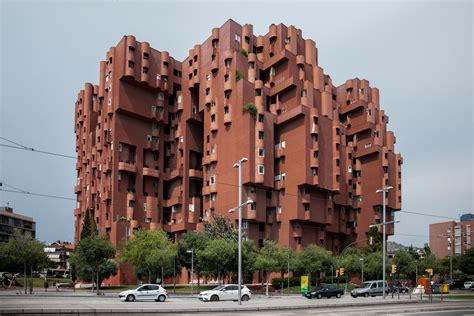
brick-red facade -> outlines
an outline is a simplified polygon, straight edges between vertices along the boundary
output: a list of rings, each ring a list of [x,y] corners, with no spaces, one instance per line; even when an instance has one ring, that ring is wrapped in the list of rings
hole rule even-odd
[[[264,36],[254,35],[252,25],[240,25],[230,20],[219,28],[213,29],[210,37],[193,47],[183,62],[177,61],[166,52],[157,51],[145,42],[139,42],[132,36],[124,36],[118,44],[110,49],[101,63],[99,85],[87,84],[79,93],[75,108],[75,123],[78,183],[75,188],[78,204],[75,210],[75,240],[79,237],[85,209],[92,209],[100,232],[107,234],[119,250],[126,234],[140,228],[165,230],[174,239],[179,239],[183,232],[202,228],[201,221],[209,220],[211,212],[228,215],[227,211],[238,204],[237,170],[232,165],[244,156],[249,159],[243,164],[244,202],[248,197],[256,202],[243,211],[245,234],[258,245],[265,239],[273,239],[296,250],[309,244],[317,244],[337,253],[350,242],[366,238],[368,226],[381,220],[382,195],[374,191],[385,186],[394,186],[387,197],[388,220],[393,220],[393,211],[401,209],[401,156],[394,151],[395,135],[387,130],[388,116],[380,109],[378,89],[370,86],[367,80],[351,79],[339,86],[334,86],[331,79],[318,64],[317,49],[313,40],[303,38],[301,30],[283,25],[272,25]],[[128,283],[131,279],[126,269],[122,269],[113,283]],[[243,106],[253,103],[256,110],[255,116],[243,111]],[[388,234],[393,234],[393,226],[388,226]],[[228,214],[235,220],[236,214]]]

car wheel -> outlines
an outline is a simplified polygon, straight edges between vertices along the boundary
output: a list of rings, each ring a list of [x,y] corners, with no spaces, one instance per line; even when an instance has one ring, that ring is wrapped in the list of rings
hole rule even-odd
[[[245,295],[242,296],[241,301],[248,301],[249,300],[249,296],[245,294]]]
[[[366,293],[365,292],[364,297],[368,298],[366,297],[369,297],[369,293]]]
[[[320,299],[322,298],[322,295],[321,294],[317,294],[317,298]]]
[[[336,295],[336,298],[340,298],[341,296],[340,292],[339,294],[338,292]]]
[[[157,301],[162,302],[164,302],[166,300],[166,296],[164,295],[159,295]]]
[[[210,299],[210,301],[215,302],[219,301],[219,296],[217,295],[212,295]]]
[[[135,296],[131,294],[130,294],[126,297],[126,301],[131,302],[135,301]]]
[[[355,298],[359,297],[356,295],[352,295],[352,294],[350,295],[354,298]]]

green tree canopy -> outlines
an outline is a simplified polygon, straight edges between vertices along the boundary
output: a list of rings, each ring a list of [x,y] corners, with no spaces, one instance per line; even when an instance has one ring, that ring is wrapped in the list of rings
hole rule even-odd
[[[333,264],[334,260],[332,253],[322,248],[315,245],[309,245],[298,253],[295,256],[294,264],[293,265],[295,270],[299,272],[313,274],[314,272],[317,278],[320,272],[329,270]]]
[[[237,241],[238,239],[238,230],[234,226],[231,220],[227,217],[222,216],[211,212],[211,220],[203,222],[204,228],[204,232],[209,240],[218,239],[225,239]]]
[[[460,258],[459,266],[461,271],[466,274],[469,275],[474,275],[474,249],[471,248],[466,251]]]
[[[266,284],[266,294],[268,297],[268,279],[269,273],[274,272],[281,271],[283,258],[285,257],[284,250],[277,245],[274,241],[265,240],[262,247],[258,250],[254,264],[254,267],[258,270],[262,270],[265,272]]]
[[[96,223],[94,219],[93,213],[88,209],[86,209],[83,220],[83,224],[80,236],[80,240],[85,239],[94,236],[98,234]]]
[[[203,272],[209,277],[216,277],[220,279],[225,276],[229,276],[232,271],[235,271],[235,267],[237,263],[237,244],[234,240],[224,239],[214,239],[209,241],[204,249],[199,249],[196,251],[196,255],[201,265]]]
[[[151,282],[152,275],[157,275],[161,269],[170,267],[177,254],[177,245],[172,242],[164,231],[157,230],[139,229],[134,235],[133,239],[127,240],[119,256],[119,262],[132,264],[137,271],[148,271],[148,282]]]
[[[75,250],[71,255],[69,260],[74,267],[78,277],[87,280],[94,279],[97,287],[97,294],[99,294],[100,285],[102,280],[109,277],[115,273],[116,273],[116,268],[115,263],[111,260],[115,255],[115,248],[109,240],[101,236],[94,236],[83,239],[79,242]]]

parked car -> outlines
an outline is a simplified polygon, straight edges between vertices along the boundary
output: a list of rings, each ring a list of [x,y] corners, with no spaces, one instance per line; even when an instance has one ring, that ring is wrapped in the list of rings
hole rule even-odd
[[[344,290],[333,286],[326,286],[312,292],[308,292],[305,296],[309,299],[315,298],[320,299],[323,297],[331,298],[333,296],[337,298],[339,298],[344,294]]]
[[[474,282],[472,281],[467,281],[465,282],[464,283],[464,288],[467,289],[474,289]]]
[[[132,302],[136,300],[153,300],[163,302],[167,299],[168,295],[165,289],[159,285],[153,284],[144,284],[134,289],[121,292],[119,295],[120,300],[123,301]]]
[[[398,293],[404,294],[409,292],[409,289],[406,287],[399,284],[391,284],[393,285],[389,286],[389,293],[399,294]]]
[[[223,286],[219,286],[211,290],[200,292],[199,296],[199,300],[206,301],[210,301],[229,300],[238,301],[238,285],[225,285]],[[241,289],[241,301],[248,301],[251,297],[251,292],[244,284]]]
[[[378,280],[374,281],[369,281],[362,283],[361,287],[354,289],[351,293],[352,298],[356,298],[359,296],[367,297],[371,296],[374,297],[378,295],[383,295],[383,281],[381,280]],[[385,280],[385,291],[387,295],[389,292],[389,288],[387,283]]]

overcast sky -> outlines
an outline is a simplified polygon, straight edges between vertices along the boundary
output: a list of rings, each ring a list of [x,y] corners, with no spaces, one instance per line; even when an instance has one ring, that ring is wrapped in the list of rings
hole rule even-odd
[[[86,82],[98,83],[99,65],[109,47],[114,46],[124,34],[135,35],[138,41],[147,41],[157,50],[166,50],[178,60],[183,60],[194,44],[203,42],[211,33],[211,28],[221,26],[230,17],[240,24],[253,23],[255,35],[266,33],[271,23],[282,23],[302,29],[304,38],[315,39],[319,55],[319,64],[332,78],[335,85],[343,84],[348,79],[356,77],[369,80],[371,85],[380,88],[381,106],[390,117],[389,127],[396,135],[396,151],[403,154],[402,184],[403,210],[457,218],[463,212],[474,211],[473,124],[473,6],[471,1],[452,1],[410,1],[282,2],[249,2],[67,1],[1,1],[1,136],[28,146],[74,156],[75,141],[73,123],[76,95]],[[74,198],[75,160],[39,154],[0,147],[0,181],[27,191]],[[0,192],[0,206],[8,203],[16,212],[34,217],[37,222],[37,236],[41,241],[72,240],[75,202],[12,193]],[[396,235],[389,240],[421,246],[428,240],[428,224],[445,220],[399,212],[396,216],[402,222],[396,226]]]

